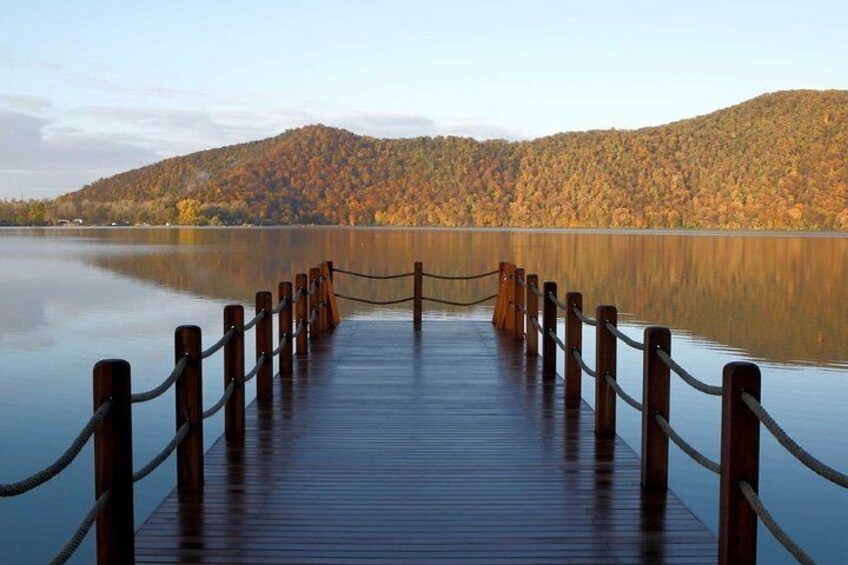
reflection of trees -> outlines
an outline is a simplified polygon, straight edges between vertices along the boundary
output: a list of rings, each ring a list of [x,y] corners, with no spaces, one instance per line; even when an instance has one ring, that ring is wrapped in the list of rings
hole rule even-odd
[[[221,299],[251,300],[255,290],[269,288],[326,258],[345,268],[379,274],[411,271],[414,260],[423,260],[427,272],[454,274],[479,273],[496,267],[499,260],[511,260],[539,274],[540,280],[556,280],[561,290],[582,290],[586,306],[611,302],[638,321],[668,325],[750,353],[754,357],[782,362],[807,361],[834,363],[846,362],[848,294],[845,290],[848,267],[848,239],[820,237],[719,236],[664,234],[518,232],[380,229],[286,228],[274,229],[85,231],[86,235],[113,243],[167,246],[135,254],[96,256],[97,265],[184,291]],[[411,295],[412,280],[371,282],[338,274],[337,285],[340,292],[381,300]],[[456,282],[425,280],[425,294],[461,301],[490,294],[495,287],[494,277],[478,281]],[[341,303],[343,315],[365,310],[366,306]],[[462,309],[425,304],[425,311],[464,312]]]

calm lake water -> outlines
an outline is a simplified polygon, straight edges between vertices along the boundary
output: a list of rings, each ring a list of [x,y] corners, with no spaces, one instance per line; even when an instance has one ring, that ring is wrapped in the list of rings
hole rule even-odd
[[[221,306],[236,301],[252,306],[254,291],[274,288],[316,262],[330,259],[339,267],[379,274],[411,271],[414,260],[422,260],[428,272],[466,274],[493,270],[501,259],[513,261],[568,290],[582,290],[587,311],[602,303],[617,304],[623,330],[636,338],[648,323],[672,328],[674,357],[698,377],[718,385],[723,364],[738,359],[758,361],[763,371],[763,404],[805,448],[842,471],[848,469],[848,430],[845,407],[848,402],[848,237],[828,235],[741,235],[737,234],[312,228],[260,229],[0,229],[0,423],[0,482],[10,482],[41,468],[65,448],[91,413],[91,367],[100,358],[119,357],[132,362],[134,390],[148,389],[165,378],[172,366],[173,328],[186,322],[202,326],[207,346],[221,331]],[[761,495],[780,523],[821,563],[848,561],[848,492],[830,485],[790,457],[764,430],[762,438]],[[0,563],[41,563],[50,559],[71,534],[93,501],[92,450],[90,444],[64,474],[23,497],[0,500]],[[672,375],[672,421],[681,434],[710,457],[719,460],[720,399],[701,395]],[[709,527],[716,531],[718,479],[671,446],[670,486]],[[173,434],[173,395],[134,407],[135,466],[147,461]],[[137,524],[146,518],[175,484],[172,458],[136,487]],[[411,295],[411,280],[389,281],[371,287],[366,281],[338,275],[337,291],[382,300]],[[425,292],[460,302],[494,293],[494,278],[467,282],[425,281]],[[623,345],[619,347],[619,382],[635,396],[641,395],[641,357]],[[341,302],[343,317],[412,317],[408,306],[377,308]],[[638,452],[640,437],[637,413],[619,402],[619,433]],[[761,526],[760,553],[763,564],[792,561]],[[427,303],[424,316],[491,316],[491,305],[461,310]],[[222,433],[221,414],[205,425],[207,447]],[[74,562],[90,562],[94,554],[90,535]],[[594,359],[593,331],[586,331],[584,357]],[[206,386],[206,407],[216,400],[221,390]],[[204,370],[207,382],[221,382],[213,366]],[[585,379],[584,399],[593,400],[592,383]]]

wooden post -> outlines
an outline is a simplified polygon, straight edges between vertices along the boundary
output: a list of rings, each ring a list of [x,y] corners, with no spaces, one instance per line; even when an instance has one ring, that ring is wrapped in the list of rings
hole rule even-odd
[[[556,333],[557,323],[557,307],[548,297],[549,294],[556,296],[557,292],[557,285],[555,282],[545,281],[543,289],[543,350],[543,380],[546,382],[554,382],[556,377],[556,353],[557,345],[554,340],[548,333],[551,332]]]
[[[179,326],[175,332],[175,362],[179,362],[183,357],[187,357],[187,364],[181,376],[177,379],[175,387],[176,425],[177,431],[187,420],[190,426],[188,433],[176,449],[177,463],[177,480],[178,490],[182,492],[200,492],[204,484],[204,465],[202,374],[202,351],[201,330],[198,326]]]
[[[317,281],[319,274],[319,270],[316,268],[309,268],[309,288],[314,290],[309,291],[313,293],[310,295],[309,304],[308,319],[312,319],[313,313],[317,311],[318,307],[319,295]],[[320,338],[320,330],[319,323],[320,315],[317,315],[313,323],[309,325],[309,340],[315,340]]]
[[[565,317],[566,348],[565,365],[565,401],[568,406],[580,405],[582,392],[582,369],[572,352],[576,350],[582,354],[582,322],[573,311],[575,307],[582,311],[583,307],[583,298],[581,292],[567,292],[564,302],[567,306]]]
[[[525,288],[518,284],[518,280],[523,280],[526,287],[525,272],[524,268],[516,268],[514,276],[515,276],[514,293],[513,292],[514,312],[513,335],[515,340],[524,340],[525,334],[525,314],[521,311],[525,305]]]
[[[643,379],[642,445],[641,454],[641,482],[643,490],[655,492],[665,492],[667,488],[668,464],[668,439],[654,417],[659,414],[669,421],[669,399],[670,395],[669,368],[655,353],[659,347],[671,356],[671,335],[668,328],[652,326],[644,330]]]
[[[761,396],[761,384],[760,371],[757,365],[744,362],[733,362],[725,365],[723,372],[722,421],[721,438],[721,472],[719,498],[719,565],[754,565],[756,561],[758,519],[739,487],[741,480],[749,483],[754,491],[758,493],[759,467],[759,446],[760,422],[742,400],[742,393],[746,392],[759,401]]]
[[[536,274],[529,274],[526,278],[527,282],[526,287],[527,329],[527,339],[526,352],[528,356],[538,356],[538,332],[531,320],[535,318],[538,322],[538,296],[532,291],[531,286],[538,287],[538,278]]]
[[[282,345],[279,356],[280,375],[283,377],[290,377],[293,373],[292,340],[292,316],[293,308],[292,299],[293,295],[291,282],[280,282],[278,286],[278,296],[280,301],[285,300],[285,304],[278,316],[278,332]]]
[[[497,326],[499,319],[499,315],[503,306],[504,286],[503,288],[505,262],[499,262],[498,287],[498,294],[495,305],[492,318],[492,324]]]
[[[340,316],[335,294],[332,270],[332,262],[327,261],[321,264],[321,271],[325,278],[325,292],[327,307],[327,316],[328,330],[333,329],[340,324]]]
[[[131,372],[129,363],[123,360],[102,360],[95,365],[93,371],[93,404],[95,412],[103,403],[111,401],[111,408],[94,433],[95,501],[107,491],[111,491],[111,498],[98,518],[96,530],[97,560],[98,564],[113,564],[134,563],[134,513],[131,398]]]
[[[414,310],[413,315],[415,328],[420,328],[422,323],[423,303],[423,262],[415,262],[414,269]]]
[[[319,328],[322,336],[328,334],[329,330],[329,319],[328,315],[329,311],[329,301],[327,289],[328,288],[327,279],[323,269],[319,265],[319,275],[318,279],[319,283],[319,315],[318,319],[319,323]]]
[[[257,315],[262,311],[266,312],[262,319],[258,321],[255,327],[255,351],[257,363],[261,355],[265,354],[265,361],[256,376],[256,398],[258,403],[267,403],[273,398],[273,358],[271,354],[275,348],[273,344],[273,294],[269,291],[261,291],[256,293],[255,300],[255,311]]]
[[[600,437],[614,438],[616,431],[616,391],[607,383],[606,374],[615,381],[617,365],[617,337],[606,328],[606,322],[617,326],[617,310],[615,306],[609,305],[601,305],[596,308],[596,365],[595,404],[595,434]]]
[[[306,325],[308,318],[308,306],[309,298],[306,292],[308,288],[308,279],[306,274],[297,274],[295,280],[295,293],[300,292],[300,297],[295,305],[295,332],[302,324],[303,328],[296,340],[296,354],[300,357],[307,355],[308,351],[308,328]]]
[[[503,317],[503,329],[510,333],[514,333],[515,319],[515,290],[516,266],[510,262],[505,269],[505,273],[507,277],[506,284],[505,309]]]
[[[235,327],[235,334],[224,346],[224,365],[223,378],[225,390],[231,382],[235,382],[235,388],[224,408],[225,414],[225,437],[227,441],[239,441],[243,439],[244,431],[244,410],[245,406],[244,389],[244,308],[240,305],[229,305],[224,308],[224,333]]]

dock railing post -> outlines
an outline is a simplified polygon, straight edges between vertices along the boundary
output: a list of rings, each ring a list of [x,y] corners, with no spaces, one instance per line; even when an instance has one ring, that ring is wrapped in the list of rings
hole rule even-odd
[[[414,263],[414,275],[413,314],[414,328],[420,328],[422,324],[423,304],[423,263],[419,261]]]
[[[177,484],[179,492],[198,492],[202,490],[204,482],[204,463],[203,418],[201,330],[198,326],[179,326],[175,332],[175,362],[179,362],[184,356],[187,360],[186,365],[175,386],[176,430],[180,429],[184,422],[189,421],[189,431],[176,450],[177,464]]]
[[[526,352],[528,356],[538,356],[538,332],[532,321],[534,318],[538,322],[538,298],[531,287],[538,287],[538,278],[536,274],[529,274],[526,278],[526,293],[527,323]]]
[[[318,319],[320,332],[322,336],[329,334],[329,319],[328,315],[329,311],[329,300],[327,291],[328,287],[326,276],[322,268],[319,265],[319,275],[318,279],[319,283],[319,299],[318,303],[319,311]]]
[[[278,316],[278,332],[282,345],[279,356],[280,377],[290,377],[293,373],[292,340],[292,316],[293,308],[292,299],[293,295],[292,288],[292,282],[280,282],[278,286],[278,297],[281,302],[286,301]]]
[[[523,281],[526,288],[525,271],[523,268],[516,268],[515,273],[515,281],[513,297],[514,305],[514,326],[513,335],[515,340],[524,340],[525,334],[525,315],[522,311],[525,306],[525,288],[518,284],[519,279]]]
[[[652,326],[644,330],[643,379],[642,443],[641,454],[641,483],[644,490],[654,492],[666,492],[668,481],[668,437],[663,431],[655,418],[658,414],[670,421],[669,411],[670,407],[670,369],[658,356],[656,352],[660,347],[671,356],[671,335],[669,329],[665,327]]]
[[[582,322],[573,309],[583,310],[583,298],[581,292],[567,292],[564,302],[567,306],[565,317],[566,348],[565,365],[565,401],[568,406],[580,405],[582,392],[582,368],[572,353],[576,351],[582,354]]]
[[[300,290],[300,296],[295,305],[295,331],[302,325],[304,326],[296,340],[296,353],[298,357],[306,356],[308,352],[308,330],[307,323],[309,314],[308,310],[309,296],[307,295],[308,285],[308,279],[306,274],[301,273],[296,275],[295,282],[295,294]]]
[[[515,300],[514,302],[515,293],[516,265],[509,262],[505,268],[506,282],[505,310],[503,317],[503,329],[510,333],[514,333],[515,317]]]
[[[308,317],[311,321],[314,312],[315,314],[318,308],[319,292],[317,281],[319,274],[319,270],[316,268],[309,268],[309,289],[310,293],[309,300],[309,308]],[[314,341],[320,337],[320,328],[319,324],[320,314],[316,314],[314,322],[315,323],[309,324],[309,340]]]
[[[757,560],[757,534],[758,520],[756,515],[740,489],[740,483],[745,480],[757,493],[759,477],[759,446],[760,424],[758,419],[742,400],[743,391],[759,401],[761,396],[761,379],[759,367],[753,363],[733,362],[724,366],[723,380],[719,509],[719,565],[754,565]]]
[[[111,407],[94,434],[95,501],[99,499],[105,492],[110,491],[110,499],[97,519],[96,536],[97,563],[101,565],[112,564],[134,563],[134,530],[133,465],[131,397],[131,371],[129,363],[123,360],[102,360],[95,365],[93,371],[93,404],[96,411],[103,403],[111,401]]]
[[[617,326],[617,310],[615,306],[609,305],[599,305],[596,309],[596,372],[595,395],[595,434],[600,437],[614,437],[616,433],[616,394],[614,390],[607,382],[607,374],[611,379],[616,380],[617,358],[617,338],[606,327],[607,322]]]
[[[226,441],[239,441],[243,439],[245,422],[244,415],[245,402],[244,387],[244,314],[244,308],[240,305],[229,305],[224,308],[224,332],[235,329],[234,335],[224,346],[224,366],[223,377],[225,390],[230,383],[234,382],[234,389],[224,408],[225,432]]]
[[[255,312],[257,316],[264,311],[263,317],[257,323],[255,327],[255,347],[256,363],[264,354],[264,361],[256,376],[256,398],[258,403],[267,403],[273,398],[273,359],[271,354],[274,349],[273,342],[273,294],[269,291],[258,291],[255,297]]]
[[[553,382],[556,377],[556,351],[557,347],[556,343],[549,333],[553,332],[556,335],[557,321],[557,309],[556,305],[549,297],[550,294],[556,297],[557,291],[557,285],[555,282],[545,281],[543,288],[543,337],[542,341],[543,345],[543,380],[546,382]]]
[[[499,317],[503,304],[504,293],[503,282],[504,270],[506,263],[502,261],[499,262],[498,287],[498,293],[492,317],[492,324],[497,326],[498,324]]]

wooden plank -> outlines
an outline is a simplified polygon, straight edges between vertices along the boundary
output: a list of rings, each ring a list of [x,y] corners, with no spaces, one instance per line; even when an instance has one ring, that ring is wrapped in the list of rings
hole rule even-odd
[[[500,333],[487,321],[425,321],[418,333],[408,321],[347,321],[325,339],[314,342],[309,360],[295,359],[295,378],[276,381],[275,401],[269,406],[253,404],[249,409],[243,443],[218,442],[207,451],[203,493],[172,493],[141,527],[136,536],[137,563],[611,563],[715,563],[716,539],[673,494],[659,498],[643,495],[639,487],[640,467],[637,455],[618,438],[594,438],[592,413],[588,406],[564,407],[562,386],[543,383],[539,358],[528,358],[511,334]]]

